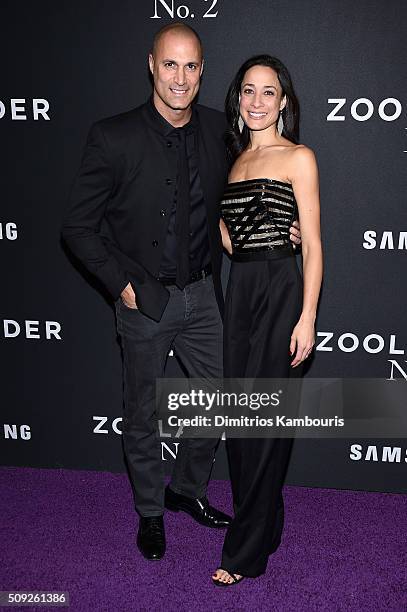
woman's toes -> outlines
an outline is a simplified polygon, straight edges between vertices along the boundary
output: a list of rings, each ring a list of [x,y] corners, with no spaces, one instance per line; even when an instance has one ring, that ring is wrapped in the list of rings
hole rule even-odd
[[[218,569],[212,576],[212,578],[218,581],[223,583],[230,584],[234,581],[235,578],[225,570]],[[240,575],[236,574],[236,578],[239,579]]]

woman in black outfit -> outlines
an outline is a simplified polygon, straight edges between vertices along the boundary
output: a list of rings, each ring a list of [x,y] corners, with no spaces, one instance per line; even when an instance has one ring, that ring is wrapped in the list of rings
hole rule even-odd
[[[290,75],[281,61],[267,54],[249,59],[241,66],[229,89],[226,102],[226,112],[230,127],[228,148],[234,162],[221,206],[221,228],[223,244],[232,260],[226,298],[224,329],[224,378],[288,378],[300,375],[302,362],[309,356],[315,341],[314,323],[322,276],[318,172],[315,157],[310,148],[298,143],[299,110]],[[292,439],[275,437],[258,439],[228,438],[227,442],[235,515],[226,535],[220,567],[211,578],[216,585],[225,586],[237,583],[245,577],[256,577],[265,572],[269,555],[278,548],[283,530],[284,510],[282,491],[292,445]],[[298,269],[289,237],[290,224],[299,217],[302,236],[303,280]]]

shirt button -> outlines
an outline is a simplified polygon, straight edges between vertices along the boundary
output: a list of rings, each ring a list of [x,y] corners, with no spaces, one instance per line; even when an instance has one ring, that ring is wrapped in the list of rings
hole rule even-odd
[[[171,141],[167,141],[166,145],[167,145],[168,148],[171,148],[172,147],[172,143]]]
[[[166,211],[167,210],[164,209],[160,210],[160,214],[161,216],[165,216],[166,215]]]
[[[158,245],[158,241],[156,240],[155,239],[152,243],[153,248],[154,247],[157,247]]]
[[[166,180],[166,184],[169,185],[173,184],[172,183],[172,179],[168,178]]]

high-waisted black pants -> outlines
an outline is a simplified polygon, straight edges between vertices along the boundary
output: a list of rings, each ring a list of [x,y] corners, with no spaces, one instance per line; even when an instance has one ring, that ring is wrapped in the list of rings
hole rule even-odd
[[[224,327],[224,378],[284,378],[300,376],[301,365],[295,368],[289,367],[293,358],[288,354],[292,331],[298,321],[302,306],[302,278],[290,248],[285,251],[233,258],[227,291]],[[255,577],[265,572],[269,555],[277,549],[280,543],[284,520],[284,508],[282,490],[292,446],[293,439],[276,438],[228,438],[226,442],[230,469],[235,516],[226,534],[222,557],[222,567],[234,573]]]

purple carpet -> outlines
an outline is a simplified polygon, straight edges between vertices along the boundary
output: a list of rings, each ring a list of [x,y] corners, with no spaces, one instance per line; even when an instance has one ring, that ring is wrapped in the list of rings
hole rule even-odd
[[[166,513],[167,554],[161,562],[149,562],[140,557],[135,544],[137,519],[133,510],[130,487],[125,474],[22,468],[0,468],[1,494],[1,590],[42,590],[69,591],[70,609],[75,611],[152,611],[221,610],[332,611],[407,611],[406,573],[407,569],[407,498],[403,495],[285,487],[286,523],[282,544],[270,559],[267,573],[259,579],[248,579],[230,588],[221,589],[211,585],[210,574],[218,564],[224,533],[199,526],[184,514]],[[228,482],[217,481],[210,483],[210,500],[223,510],[230,511],[232,505]]]

